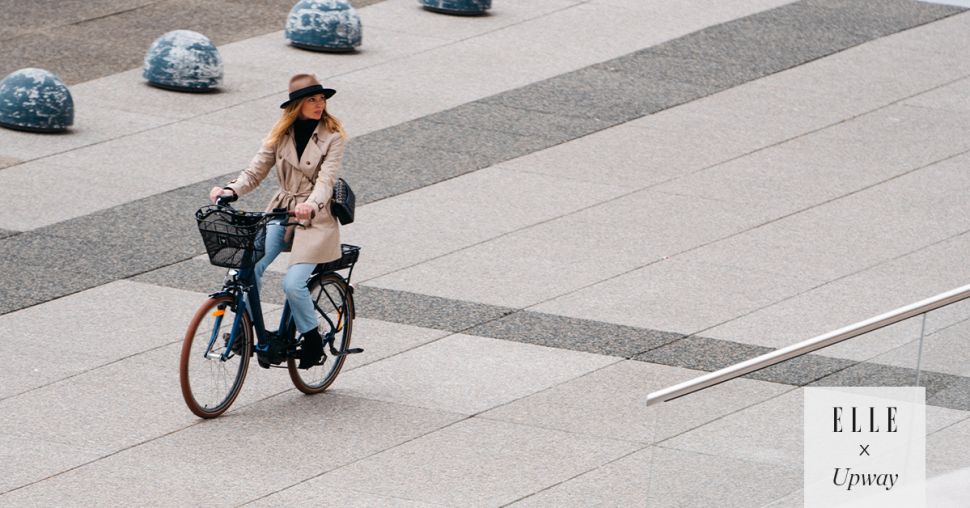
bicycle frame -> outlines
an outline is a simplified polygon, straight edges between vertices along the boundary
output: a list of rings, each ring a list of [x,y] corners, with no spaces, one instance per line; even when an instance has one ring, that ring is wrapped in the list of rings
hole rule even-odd
[[[247,313],[255,330],[257,342],[254,346],[254,350],[267,342],[272,332],[266,329],[261,306],[259,292],[255,279],[255,273],[253,268],[236,270],[229,275],[232,279],[226,281],[223,290],[210,296],[229,295],[233,297],[236,308],[235,317],[225,349],[220,358],[223,362],[228,359],[240,331],[243,313]],[[289,303],[285,301],[278,328],[275,332],[280,338],[289,339],[295,334],[295,326],[291,318],[291,313]],[[206,349],[207,353],[211,351],[217,339],[222,319],[222,313],[217,318]]]

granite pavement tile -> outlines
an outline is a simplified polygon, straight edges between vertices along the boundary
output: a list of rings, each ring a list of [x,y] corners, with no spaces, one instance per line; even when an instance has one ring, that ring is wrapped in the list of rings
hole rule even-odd
[[[922,64],[937,71],[936,79],[938,84],[965,77],[970,66],[966,60],[960,58],[961,48],[966,46],[967,41],[970,37],[967,32],[967,27],[970,23],[970,16],[966,11],[943,19],[872,41],[861,48],[871,47],[874,51],[890,51],[899,53],[899,62],[913,69],[923,70],[918,61],[907,54],[911,52],[933,57],[928,59]],[[926,90],[931,87],[926,87],[919,91]]]
[[[875,107],[874,103],[866,100],[866,91],[847,89],[836,92],[823,89],[824,84],[796,87],[792,75],[818,62],[835,57],[831,56],[783,72],[762,77],[680,106],[674,109],[632,121],[630,125],[640,125],[664,128],[663,117],[668,116],[675,121],[680,116],[684,116],[698,124],[696,129],[708,122],[710,131],[718,129],[731,130],[734,135],[758,143],[757,148],[768,146],[870,111]],[[802,72],[801,80],[807,80],[812,72]]]
[[[120,53],[103,37],[97,37],[90,34],[64,34],[62,26],[52,29],[37,31],[26,31],[4,41],[5,47],[16,51],[16,57],[7,56],[0,59],[0,75],[5,76],[19,69],[31,67],[46,69],[55,74],[67,85],[73,85],[95,77],[132,68],[131,58]],[[139,48],[142,59],[151,41],[150,39],[143,48]],[[86,58],[82,55],[98,55],[98,59]],[[92,72],[93,68],[97,68],[97,72]]]
[[[943,20],[849,49],[766,78],[774,84],[799,91],[805,90],[831,98],[833,104],[848,104],[840,107],[863,111],[872,110],[910,97],[966,76],[970,67],[954,56],[949,57],[939,51],[952,42],[953,34],[933,34],[932,28],[950,20]],[[902,71],[911,76],[909,80],[895,79]]]
[[[467,126],[455,124],[434,122],[426,117],[409,122],[406,134],[409,143],[430,149],[446,147],[451,151],[474,154],[482,160],[487,160],[494,163],[531,153],[559,143],[564,139],[541,135],[531,134],[527,135],[493,128],[486,125]]]
[[[23,240],[33,245],[39,245],[24,235],[18,235],[0,241],[0,250],[6,258],[0,267],[3,283],[0,287],[0,309],[5,313],[57,298],[99,285],[112,282],[111,274],[83,271],[79,267],[84,267],[85,263],[80,263],[63,253],[50,253],[40,262],[33,261],[24,250],[17,248],[14,244]],[[43,261],[55,261],[54,265],[45,265]],[[52,242],[39,242],[51,246]]]
[[[637,506],[666,507],[699,506],[752,507],[797,489],[802,482],[800,469],[766,464],[659,447],[650,447],[602,466],[551,488],[537,493],[511,505],[515,507],[546,506]]]
[[[447,336],[449,332],[437,329],[406,325],[361,317],[357,317],[353,322],[352,342],[354,347],[360,347],[364,348],[364,353],[353,356],[348,361],[348,368],[354,369],[383,360],[389,357],[409,351]]]
[[[849,171],[843,166],[825,161],[807,161],[798,153],[776,147],[768,147],[732,160],[727,160],[704,170],[685,175],[655,187],[656,191],[746,205],[764,210],[767,215],[779,217],[805,210],[829,200],[840,198],[851,192],[879,182],[886,177],[874,171],[858,170]]]
[[[188,93],[164,89],[150,85],[144,77],[142,66],[75,85],[78,93],[86,97],[89,107],[110,107],[136,114],[166,118],[172,121],[186,120],[204,114],[270,95],[280,87],[280,78],[273,79],[271,74],[236,72],[237,64],[223,55],[225,72],[231,78],[224,78],[220,85],[206,92]]]
[[[85,350],[79,350],[72,342],[67,348],[54,350],[58,341],[52,341],[50,337],[60,335],[53,325],[49,325],[49,333],[22,332],[16,327],[10,326],[9,320],[5,319],[0,322],[0,331],[8,338],[0,348],[0,353],[10,360],[4,370],[3,384],[0,388],[0,401],[4,400],[85,372],[106,363],[104,359]]]
[[[805,5],[795,2],[703,30],[653,47],[650,51],[671,56],[694,59],[735,61],[758,75],[772,74],[866,41],[873,37],[852,33],[851,29],[861,26],[857,21],[840,27],[838,12]]]
[[[453,506],[495,506],[505,504],[601,465],[636,450],[638,445],[609,439],[597,438],[576,439],[574,434],[506,423],[472,418],[358,462],[342,467],[313,480],[318,485],[365,482],[369,493]]]
[[[74,444],[18,437],[7,435],[0,435],[0,496],[9,491],[28,484],[39,481],[71,468],[100,458],[99,454]]]
[[[153,182],[158,190],[165,191],[222,175],[230,171],[245,168],[260,147],[262,136],[242,130],[195,124],[191,122],[178,122],[128,136],[72,151],[47,159],[48,163],[90,168],[94,171],[102,167],[127,169],[129,179]],[[219,149],[213,150],[213,143],[218,145]],[[166,157],[159,157],[158,153],[165,153]]]
[[[27,162],[0,172],[0,200],[7,206],[0,221],[0,225],[26,231],[96,212],[114,204],[124,203],[141,196],[148,196],[158,191],[157,183],[143,179],[131,178],[130,168],[103,166],[93,167],[82,165],[70,165],[49,158]]]
[[[677,83],[656,79],[644,79],[628,75],[621,72],[592,67],[589,67],[487,98],[481,101],[509,107],[584,118],[591,117],[599,121],[618,124],[656,112],[716,91],[710,88],[682,83]]]
[[[942,508],[959,508],[963,504],[965,499],[970,498],[970,485],[968,472],[970,468],[963,468],[938,476],[929,479],[927,483],[927,505]]]
[[[953,471],[970,467],[970,419],[963,420],[928,436],[926,444],[926,472],[928,478],[944,474]]]
[[[580,290],[556,297],[534,306],[530,310],[574,317],[596,316],[597,320],[626,325],[688,334],[701,333],[711,327],[797,294],[819,283],[806,277],[785,276],[778,273],[753,270],[739,270],[729,266],[703,263],[688,255],[659,260]],[[677,298],[671,299],[673,293]]]
[[[682,197],[647,191],[643,191],[618,198],[564,217],[507,235],[370,281],[371,285],[394,289],[521,308],[537,304],[659,260],[674,253],[743,229],[761,221],[758,210],[702,200],[686,200]],[[681,331],[660,326],[653,326],[662,330]],[[521,245],[530,245],[530,250],[522,251]],[[518,252],[514,257],[506,256],[507,252]],[[685,230],[683,224],[697,225]],[[555,313],[543,308],[536,308],[542,312]]]
[[[925,336],[919,341],[919,329],[914,333],[913,340],[897,348],[873,358],[874,362],[905,368],[915,368],[918,360],[922,369],[965,377],[970,375],[970,367],[961,354],[966,345],[967,332],[970,328],[968,302],[964,301],[950,306],[962,307],[962,321],[934,331],[935,311],[927,316]],[[913,318],[922,325],[921,318]]]
[[[191,317],[204,295],[125,281],[117,281],[98,287],[0,316],[0,330],[13,340],[3,341],[0,350],[4,355],[22,358],[27,361],[13,366],[13,372],[22,373],[0,390],[3,397],[58,381],[161,346],[179,342]],[[147,313],[146,317],[132,318]]]
[[[550,113],[500,105],[481,100],[464,104],[460,106],[423,117],[426,121],[479,129],[487,133],[492,131],[509,132],[529,136],[538,136],[554,140],[570,141],[614,125],[610,122],[593,118],[580,119],[573,115]]]
[[[14,3],[10,4],[5,12],[11,25],[19,26],[26,30],[83,22],[88,19],[112,15],[128,9],[135,8],[151,3],[153,0],[137,0],[127,3],[124,7],[111,0],[67,0],[56,6],[45,4],[33,5]]]
[[[12,246],[4,244],[0,249],[33,272],[50,271],[51,285],[39,287],[38,295],[43,294],[48,297],[59,297],[77,290],[92,287],[148,270],[165,263],[166,257],[173,260],[181,257],[177,252],[159,253],[159,249],[117,240],[100,243],[96,239],[78,238],[67,238],[42,234],[23,234],[8,239]],[[65,272],[73,274],[73,281],[64,276]]]
[[[180,262],[205,252],[194,218],[194,211],[206,202],[204,187],[211,188],[210,181],[187,188],[161,193],[39,229],[33,232],[44,237],[59,238],[64,242],[90,245],[85,261],[102,272],[113,274],[117,278],[124,278],[173,263]],[[270,192],[272,188],[268,187],[262,191]]]
[[[334,488],[332,484],[310,481],[306,483],[302,483],[251,502],[246,506],[263,507],[290,506],[295,507],[314,507],[324,505],[332,505],[351,508],[368,508],[376,506],[391,508],[429,508],[445,506],[396,497],[373,494],[366,491],[366,486],[359,485],[354,487],[342,486]]]
[[[619,125],[534,153],[504,162],[504,166],[516,167],[526,171],[537,172],[560,178],[620,186],[631,191],[658,184],[744,154],[760,145],[730,129],[715,129],[698,117],[687,118],[679,113],[681,106],[672,109]]]
[[[206,260],[193,258],[179,263],[175,263],[133,276],[130,280],[143,283],[166,287],[176,288],[203,294],[210,294],[221,288],[221,284],[227,273],[227,269],[212,265]],[[264,275],[264,280],[269,280],[276,274],[268,273]],[[261,300],[268,301],[265,295],[261,293]],[[264,283],[264,287],[269,287],[273,282]],[[273,280],[279,283],[281,280]]]
[[[951,382],[931,396],[927,396],[927,404],[966,411],[970,411],[970,378],[964,377],[959,377]],[[931,381],[934,381],[939,374],[931,371],[923,371],[921,374],[921,384],[923,384],[923,376],[927,374]]]
[[[18,159],[10,156],[0,155],[0,169],[4,169],[23,163],[24,161]]]
[[[703,337],[691,336],[638,355],[634,359],[639,361],[711,372],[722,369],[773,351],[771,348],[752,346]],[[813,354],[809,354],[779,363],[767,368],[747,374],[745,378],[798,386],[810,383],[852,366],[855,362]]]
[[[970,124],[962,113],[934,110],[903,105],[893,105],[872,112],[808,135],[790,141],[778,147],[778,150],[788,151],[808,164],[830,167],[835,166],[882,176],[886,179],[908,173],[915,169],[944,164],[939,170],[945,168],[946,159],[956,156],[963,156],[970,146],[967,136],[970,132]],[[920,171],[909,177],[918,179]]]
[[[152,129],[171,122],[168,118],[128,112],[118,108],[116,104],[100,104],[90,99],[88,95],[79,90],[72,90],[72,95],[75,105],[75,121],[71,128],[65,133],[39,135],[32,133],[7,129],[0,131],[0,153],[11,158],[5,165],[12,166],[16,163],[47,157],[117,138]],[[0,177],[5,177],[5,173],[0,173]],[[92,173],[97,170],[91,167]]]
[[[846,326],[952,289],[955,280],[970,274],[960,262],[970,243],[970,235],[964,234],[881,265],[864,270],[719,326],[705,332],[707,336],[739,342],[780,348]],[[921,318],[916,317],[827,348],[824,355],[859,360],[867,360],[918,339],[921,331]],[[942,319],[939,310],[930,314],[927,322],[928,332],[963,319],[967,314],[966,303],[952,306],[956,316]],[[904,363],[892,362],[903,366],[915,365],[914,355]],[[836,307],[831,302],[840,302]]]
[[[299,72],[313,71],[326,84],[331,77],[343,75],[353,76],[360,71],[369,74],[368,70],[383,70],[386,65],[399,61],[415,61],[412,57],[434,51],[450,44],[430,34],[416,35],[392,30],[367,26],[361,45],[352,52],[320,52],[301,49],[294,46],[287,40],[283,31],[274,32],[235,43],[226,47],[226,60],[235,64],[234,74],[243,77],[261,76],[275,79],[261,86],[261,92],[253,97],[265,97],[271,94],[278,97],[286,95],[286,76]],[[391,81],[390,86],[398,86],[393,72],[385,72],[383,76]],[[367,20],[366,12],[359,12],[362,19]],[[283,28],[284,16],[278,28]],[[408,17],[398,21],[403,25]],[[378,4],[377,9],[386,7]]]
[[[358,285],[355,294],[355,303],[358,316],[368,318],[448,331],[460,331],[478,324],[498,318],[511,313],[514,309],[504,307],[485,305],[468,301],[452,300],[423,294],[392,290],[366,285]]]
[[[565,226],[552,230],[548,222],[538,227],[514,233],[401,270],[368,281],[368,285],[393,290],[424,294],[441,298],[469,301],[487,305],[519,309],[536,304],[550,297],[584,287],[637,266],[639,260],[631,254],[611,250],[605,243],[612,238],[606,233],[573,230],[572,234],[563,237],[556,234],[571,229]],[[522,250],[521,245],[530,245],[529,250]],[[516,252],[516,256],[509,256],[508,252]]]
[[[681,334],[617,325],[608,324],[601,321],[550,315],[537,312],[518,311],[498,319],[486,322],[468,329],[463,333],[571,350],[628,358],[643,352],[657,348],[681,338]]]
[[[805,5],[814,6],[833,10],[848,20],[855,18],[867,18],[873,22],[880,22],[885,24],[888,32],[893,33],[914,26],[935,21],[943,17],[962,12],[964,9],[935,2],[915,2],[903,0],[866,0],[862,1],[848,0],[804,0]],[[875,32],[881,34],[884,32]]]
[[[378,362],[355,369],[342,375],[333,393],[448,411],[471,415],[532,394],[619,361],[619,358],[562,350],[481,337],[456,334]],[[423,365],[419,371],[414,371],[417,364]]]
[[[810,384],[813,386],[884,386],[888,387],[911,386],[916,386],[917,373],[915,369],[888,366],[872,362],[862,362],[824,377]],[[923,370],[919,375],[919,386],[925,387],[927,402],[932,399],[943,390],[967,379],[952,375]],[[970,399],[965,396],[950,398],[948,402],[963,402],[963,405],[955,404],[951,406],[945,406],[970,412],[970,405],[966,405]]]
[[[803,389],[793,389],[752,406],[723,416],[714,422],[675,436],[659,443],[662,447],[707,454],[720,458],[730,458],[791,468],[796,470],[800,475],[803,462],[803,435],[798,430],[803,428]],[[725,388],[723,384],[708,390],[712,397]],[[793,429],[788,432],[779,432],[778,429]],[[661,404],[660,411],[669,410]],[[665,418],[662,413],[658,418]]]
[[[699,98],[714,93],[760,78],[765,74],[761,70],[730,59],[710,57],[704,58],[672,55],[660,50],[655,51],[648,48],[625,56],[594,65],[591,68],[612,72],[647,83],[656,80],[684,85],[685,90],[694,90]]]
[[[397,196],[361,207],[357,211],[362,220],[341,229],[342,242],[364,246],[364,254],[355,271],[357,279],[365,281],[376,276],[446,254],[515,230],[555,218],[560,215],[616,196],[624,192],[617,187],[564,180],[524,171],[519,167],[506,167],[500,164]],[[413,210],[421,210],[429,216],[436,217],[436,227],[429,230],[422,221],[414,221]]]
[[[787,495],[779,498],[761,506],[761,508],[803,508],[804,498],[804,489],[799,489]]]
[[[957,182],[967,179],[957,169],[966,155],[907,174],[890,181],[804,211],[703,248],[692,254],[710,262],[782,273],[798,273],[817,280],[831,280],[851,275],[944,241],[951,240],[965,233],[968,226]]]
[[[970,78],[958,80],[954,82],[935,89],[930,90],[914,96],[903,101],[902,104],[912,106],[937,109],[956,112],[961,112],[965,113],[970,112]]]
[[[373,132],[373,137],[360,137],[349,144],[344,157],[344,178],[352,182],[359,203],[363,204],[394,196],[489,166],[497,161],[472,153],[434,149],[410,144],[398,145]],[[404,127],[394,127],[399,130],[394,135],[405,139],[408,128]]]
[[[510,4],[494,10],[488,16],[476,17],[444,16],[425,11],[413,2],[405,0],[385,0],[379,9],[370,9],[364,12],[369,26],[408,33],[415,35],[432,36],[448,41],[457,41],[483,35],[500,30],[508,26],[547,16],[553,12],[581,3],[579,0],[541,0],[530,2]],[[401,19],[408,19],[408,23],[401,24]]]
[[[704,374],[698,371],[634,361],[622,361],[483,413],[480,417],[574,433],[580,435],[623,440],[647,444],[658,442],[715,420],[721,416],[750,406],[792,389],[785,385],[745,379],[733,381],[714,390],[697,392],[687,397],[648,407],[645,400],[649,393]]]
[[[197,420],[185,407],[179,388],[177,371],[178,356],[157,351],[124,359],[27,393],[0,401],[0,410],[5,416],[0,425],[0,433],[26,439],[69,444],[102,456],[119,451],[191,424]]]
[[[100,0],[88,2],[71,0],[57,3],[56,7],[45,4],[31,4],[30,9],[18,4],[9,6],[7,17],[12,21],[0,31],[10,49],[8,58],[0,57],[0,76],[23,66],[22,54],[34,54],[33,66],[45,68],[66,67],[72,71],[65,78],[70,85],[140,66],[146,49],[154,39],[166,31],[178,28],[194,30],[207,35],[217,46],[282,28],[281,20],[293,5],[289,0],[273,0],[248,6],[244,9],[234,8],[235,2],[206,2],[198,0],[139,1],[119,3]],[[47,35],[64,44],[64,52],[39,53],[32,46],[31,35]],[[377,0],[353,0],[353,4],[359,8],[373,3]],[[67,40],[80,41],[82,45],[66,45]]]
[[[199,504],[211,506],[234,506],[262,497],[433,431],[461,419],[458,415],[338,396],[305,396],[292,390],[214,420],[181,426],[177,430],[93,463],[7,495],[3,502],[16,504],[49,503],[74,506],[78,500],[96,499],[104,504],[155,503],[170,505]],[[306,454],[307,447],[314,449],[316,453]]]

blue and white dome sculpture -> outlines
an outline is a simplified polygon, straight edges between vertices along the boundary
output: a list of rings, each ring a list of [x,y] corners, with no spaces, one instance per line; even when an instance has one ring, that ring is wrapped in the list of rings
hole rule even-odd
[[[186,30],[176,30],[167,33],[155,40],[145,56],[143,76],[150,84],[161,88],[181,91],[198,92],[209,91],[221,84],[223,77],[223,65],[221,57],[217,49],[207,37],[197,32]]]
[[[450,14],[469,15],[477,15],[484,14],[486,10],[491,7],[491,0],[419,0],[419,3],[426,9],[432,11]]]
[[[362,42],[362,30],[360,16],[347,0],[300,0],[291,10],[286,21],[285,36],[293,46],[316,51],[343,52],[353,51]]]
[[[74,104],[70,92],[64,83],[54,74],[46,70],[35,68],[25,68],[11,73],[0,82],[0,125],[13,129],[37,132],[62,132],[73,124],[74,116]]]

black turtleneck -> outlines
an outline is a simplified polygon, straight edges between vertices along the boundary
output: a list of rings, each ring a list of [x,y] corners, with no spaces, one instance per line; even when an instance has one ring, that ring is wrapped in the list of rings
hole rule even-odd
[[[312,134],[319,123],[319,120],[309,119],[297,119],[293,124],[295,139],[295,143],[298,159],[302,157],[302,154]]]

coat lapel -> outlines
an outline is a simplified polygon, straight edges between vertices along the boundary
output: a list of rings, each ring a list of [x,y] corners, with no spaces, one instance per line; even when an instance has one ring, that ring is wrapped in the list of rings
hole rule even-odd
[[[315,174],[326,151],[327,147],[321,147],[322,139],[329,140],[329,137],[323,137],[324,126],[318,125],[304,149],[302,156],[298,162],[298,166],[308,179],[315,183]],[[293,149],[295,155],[295,146]]]
[[[316,133],[314,133],[304,149],[302,156],[298,164],[300,169],[308,178],[312,180],[315,172],[319,165],[322,154],[316,137]]]
[[[282,145],[278,153],[282,158],[284,160],[294,167],[299,167],[299,161],[297,156],[294,138],[293,139],[292,131],[284,137]]]

